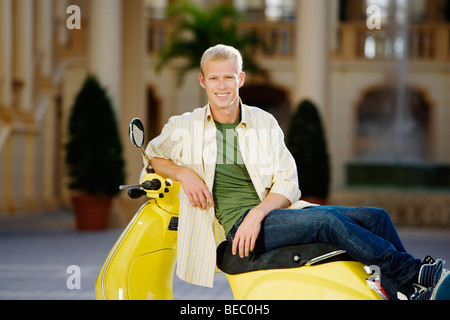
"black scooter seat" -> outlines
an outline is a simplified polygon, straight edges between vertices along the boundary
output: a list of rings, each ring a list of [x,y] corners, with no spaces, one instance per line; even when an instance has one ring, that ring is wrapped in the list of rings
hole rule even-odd
[[[219,269],[227,274],[233,275],[255,271],[262,270],[280,269],[297,268],[305,265],[309,265],[340,260],[353,260],[346,252],[331,244],[325,243],[317,243],[288,246],[262,253],[251,253],[248,257],[242,258],[237,255],[232,255],[232,244],[228,241],[224,241],[217,247],[217,265]]]

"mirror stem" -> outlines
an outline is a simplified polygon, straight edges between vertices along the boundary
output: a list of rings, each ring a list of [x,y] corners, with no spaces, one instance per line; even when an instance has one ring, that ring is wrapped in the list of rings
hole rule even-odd
[[[142,147],[138,149],[140,149],[142,154],[146,161],[149,167],[150,166],[151,166],[150,160],[148,156],[142,148]]]

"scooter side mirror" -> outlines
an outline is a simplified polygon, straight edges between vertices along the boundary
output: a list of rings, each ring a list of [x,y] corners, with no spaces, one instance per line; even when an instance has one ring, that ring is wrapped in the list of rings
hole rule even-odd
[[[150,160],[146,154],[143,149],[143,147],[145,140],[145,135],[144,126],[142,122],[139,118],[134,118],[131,122],[129,126],[129,134],[130,142],[135,146],[141,150],[141,152],[147,163],[149,168],[150,168]]]
[[[145,138],[144,127],[142,121],[138,118],[134,118],[131,122],[129,128],[129,135],[131,143],[138,148],[142,148],[144,144]]]

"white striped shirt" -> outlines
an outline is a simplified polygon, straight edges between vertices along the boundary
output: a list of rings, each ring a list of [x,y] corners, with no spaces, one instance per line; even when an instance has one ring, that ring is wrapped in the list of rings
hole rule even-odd
[[[251,107],[241,104],[241,121],[236,128],[241,154],[258,196],[262,200],[271,192],[283,195],[293,204],[292,208],[301,208],[311,204],[299,200],[301,194],[298,186],[297,171],[295,161],[285,145],[283,133],[274,117],[270,114],[256,107]],[[147,147],[146,152],[150,158],[157,157],[171,160],[176,164],[188,167],[199,175],[206,184],[211,193],[213,188],[216,160],[216,127],[212,117],[209,105],[179,116],[171,117],[159,136],[152,140]],[[216,266],[216,248],[225,238],[224,230],[215,217],[214,208],[208,205],[207,209],[196,208],[191,205],[185,193],[180,190],[180,211],[178,231],[177,256],[177,274],[180,279],[198,285],[212,287]]]

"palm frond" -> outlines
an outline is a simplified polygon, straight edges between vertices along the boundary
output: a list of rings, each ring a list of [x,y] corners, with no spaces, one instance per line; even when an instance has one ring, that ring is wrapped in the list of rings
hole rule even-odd
[[[242,18],[240,14],[232,5],[226,4],[221,4],[214,7],[209,12],[205,11],[198,6],[187,0],[183,0],[176,2],[168,8],[167,14],[169,18],[177,22],[177,25],[170,37],[170,41],[160,53],[156,69],[158,72],[172,60],[178,58],[183,58],[185,61],[184,65],[179,69],[178,80],[178,85],[181,85],[187,72],[199,68],[201,58],[203,54],[208,48],[221,43],[235,47],[243,55],[246,71],[266,75],[267,73],[257,62],[254,58],[254,52],[259,48],[265,50],[264,42],[256,34],[243,34],[239,32],[238,24]]]

